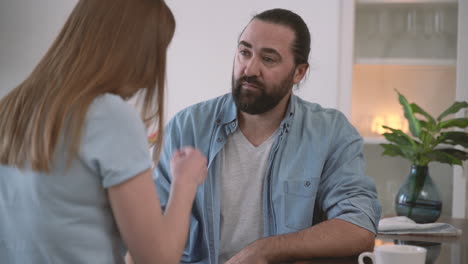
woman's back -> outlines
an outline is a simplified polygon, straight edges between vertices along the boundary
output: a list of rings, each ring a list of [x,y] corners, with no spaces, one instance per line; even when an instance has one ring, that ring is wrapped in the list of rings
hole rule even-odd
[[[138,113],[118,96],[106,94],[95,99],[88,112],[84,126],[78,157],[72,160],[71,166],[67,168],[66,148],[61,137],[54,155],[50,173],[42,173],[8,167],[0,165],[0,250],[1,262],[10,263],[123,263],[125,248],[114,220],[106,189],[125,181],[150,167],[151,163],[147,146],[145,129]]]

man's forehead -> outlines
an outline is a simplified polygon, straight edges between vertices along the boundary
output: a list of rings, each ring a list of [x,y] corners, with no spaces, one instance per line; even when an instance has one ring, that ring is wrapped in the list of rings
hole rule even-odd
[[[239,45],[247,43],[251,46],[249,48],[259,49],[270,48],[283,51],[289,50],[294,40],[294,33],[289,27],[282,25],[263,21],[255,19],[248,24],[242,33],[239,38]]]

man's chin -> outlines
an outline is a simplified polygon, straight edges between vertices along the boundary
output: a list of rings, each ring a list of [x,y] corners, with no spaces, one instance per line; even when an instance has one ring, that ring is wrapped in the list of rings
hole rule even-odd
[[[250,94],[249,95],[245,95],[241,94],[239,98],[239,104],[242,105],[255,105],[257,102],[258,97],[254,96]]]
[[[257,88],[247,88],[241,87],[240,90],[240,97],[241,99],[246,98],[250,100],[252,99],[255,100],[259,97],[262,96],[262,90]]]

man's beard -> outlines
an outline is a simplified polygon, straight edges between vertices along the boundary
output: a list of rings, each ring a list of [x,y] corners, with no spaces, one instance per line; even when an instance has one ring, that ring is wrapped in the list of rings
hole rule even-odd
[[[265,86],[256,76],[241,76],[239,79],[235,80],[233,74],[232,79],[232,92],[233,98],[238,110],[253,115],[261,114],[269,111],[279,104],[279,103],[289,92],[293,85],[294,69],[277,85],[270,86],[270,93],[267,93]],[[254,92],[242,89],[244,83],[253,85],[259,89]]]

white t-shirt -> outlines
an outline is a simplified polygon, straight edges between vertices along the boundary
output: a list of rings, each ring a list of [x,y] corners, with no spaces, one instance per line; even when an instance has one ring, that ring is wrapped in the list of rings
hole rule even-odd
[[[247,245],[263,236],[263,182],[266,171],[270,151],[275,138],[276,132],[267,140],[257,147],[251,144],[243,134],[239,128],[234,133],[229,136],[221,154],[222,161],[221,167],[221,237],[219,263],[224,263]]]

